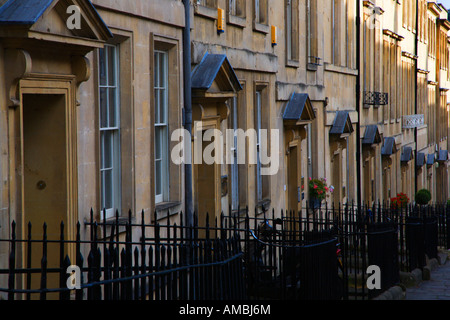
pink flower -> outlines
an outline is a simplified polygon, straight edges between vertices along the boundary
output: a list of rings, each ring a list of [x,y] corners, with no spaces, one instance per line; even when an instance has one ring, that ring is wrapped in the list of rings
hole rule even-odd
[[[310,182],[312,179],[310,176],[309,178]]]
[[[314,189],[317,189],[319,187],[316,185],[314,185]]]

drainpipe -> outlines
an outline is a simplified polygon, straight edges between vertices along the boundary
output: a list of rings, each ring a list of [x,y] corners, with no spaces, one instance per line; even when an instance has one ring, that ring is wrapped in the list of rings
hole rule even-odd
[[[360,123],[361,117],[360,112],[361,92],[360,94],[361,84],[361,68],[360,64],[361,58],[361,42],[360,40],[361,16],[360,12],[361,8],[360,4],[362,0],[356,0],[356,62],[358,73],[356,81],[356,109],[358,117],[356,132],[356,158],[357,170],[356,174],[357,186],[357,203],[358,205],[362,204],[361,185],[362,185],[361,174],[361,150]]]
[[[183,0],[185,12],[185,26],[183,32],[183,71],[184,93],[184,106],[183,115],[184,127],[189,134],[188,137],[192,137],[192,107],[191,84],[191,50],[190,27],[191,24],[190,19],[190,0]],[[192,154],[188,154],[187,157],[191,157],[191,161],[186,161],[184,173],[185,177],[185,226],[193,226],[193,214],[194,210],[193,201],[192,178]]]
[[[312,127],[311,129],[312,124],[308,124],[308,135],[307,139],[308,143],[308,177],[312,177],[313,176],[312,167],[312,136],[311,138],[312,132]]]
[[[418,144],[418,128],[416,127],[415,126],[414,131],[415,150],[414,163],[415,181],[414,188],[414,197],[418,190],[418,176],[417,178],[418,171],[417,166]],[[415,65],[415,75],[414,79],[415,93],[414,101],[415,105],[415,110],[414,114],[417,115],[418,109],[418,96],[417,98],[418,90],[418,81],[417,77],[418,71],[418,58],[417,59]],[[418,38],[419,18],[418,11],[419,13],[418,0],[416,0],[416,18],[415,16],[416,21],[415,46],[415,56],[418,57]]]

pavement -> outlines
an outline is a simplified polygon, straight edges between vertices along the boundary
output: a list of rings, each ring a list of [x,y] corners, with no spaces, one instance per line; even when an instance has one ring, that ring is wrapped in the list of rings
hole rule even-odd
[[[450,300],[450,261],[446,260],[445,259],[445,263],[436,267],[431,273],[430,280],[423,281],[416,286],[407,288],[406,293],[405,300]]]

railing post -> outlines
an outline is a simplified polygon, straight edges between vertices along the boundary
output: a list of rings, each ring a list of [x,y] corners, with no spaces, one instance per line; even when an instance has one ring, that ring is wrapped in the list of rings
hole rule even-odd
[[[104,239],[105,243],[104,250],[104,266],[103,277],[105,281],[111,280],[112,279],[111,274],[111,251],[110,249],[106,247],[106,239]],[[112,298],[112,284],[110,283],[105,283],[104,286],[104,300],[111,300]]]
[[[103,236],[102,234],[103,242],[103,266],[104,264],[103,279],[107,281],[111,279],[110,268],[110,254],[109,250],[107,246],[107,230],[106,215],[106,211],[105,209],[103,216]],[[103,285],[104,295],[104,300],[111,300],[111,284],[106,284],[106,283]],[[113,232],[114,228],[113,226],[110,231]]]
[[[64,249],[65,242],[64,239],[64,222],[62,221],[60,225],[60,288],[64,288],[66,286],[67,272],[67,267],[65,267],[64,262],[65,262]],[[68,292],[61,291],[59,297],[60,295],[60,300],[65,300],[65,294]]]
[[[120,254],[120,261],[121,265],[120,270],[121,271],[120,275],[122,279],[120,280],[121,288],[120,292],[121,298],[121,300],[128,300],[127,291],[128,293],[127,286],[128,282],[123,280],[127,275],[127,268],[128,270],[127,261],[127,254],[124,247],[121,251]]]
[[[61,279],[62,281],[61,288],[66,288],[67,280],[69,279],[70,275],[66,272],[71,265],[71,263],[70,259],[68,255],[66,255],[62,265],[62,272],[66,273],[65,274],[63,278]],[[70,300],[70,292],[69,290],[65,290],[60,293],[60,300]]]
[[[129,212],[129,217],[128,221],[126,225],[126,262],[127,268],[126,273],[126,277],[131,277],[133,272],[132,266],[133,264],[132,240],[131,225],[132,224],[131,219],[131,209]],[[132,289],[132,280],[128,280],[126,285],[127,291],[127,299],[132,299],[133,292]]]
[[[41,261],[41,285],[40,300],[46,300],[47,279],[47,225],[48,224],[44,223],[43,230],[43,253]]]
[[[10,290],[8,293],[8,300],[14,300],[15,296],[14,292],[15,286],[15,280],[16,248],[16,225],[15,221],[13,221],[11,227],[11,251],[9,257],[9,266],[8,285],[8,289]]]
[[[154,276],[150,275],[148,280],[149,296],[149,300],[153,300],[155,299]],[[148,251],[149,261],[149,271],[156,271],[154,267],[154,258],[153,260],[154,254],[153,248],[154,247],[150,246]]]
[[[155,222],[155,251],[154,258],[155,256],[154,267],[154,271],[156,272],[160,271],[161,258],[160,243],[160,229],[158,223]],[[160,299],[160,276],[156,275],[154,280],[155,300],[159,301]]]
[[[138,276],[139,274],[139,251],[137,247],[135,247],[134,252],[134,276]],[[140,291],[140,281],[137,277],[134,281],[134,300],[138,300],[139,299]]]
[[[144,210],[142,210],[141,213],[141,265],[141,274],[145,274],[147,269],[146,266],[146,252],[145,231],[145,223]],[[141,300],[145,300],[146,298],[146,278],[142,276],[140,285],[141,291]]]
[[[81,235],[80,230],[81,226],[79,221],[77,224],[76,243],[76,264],[81,272],[80,277],[80,283],[83,284],[83,256],[81,252]],[[80,290],[76,290],[76,300],[83,300],[83,291],[81,288]]]
[[[117,229],[117,225],[115,223],[111,228],[111,232],[109,244],[109,251],[108,255],[109,259],[109,268],[106,270],[110,276],[111,279],[117,279],[120,277],[119,270],[119,243],[115,241],[116,237],[115,238],[115,233]],[[120,296],[120,282],[115,282],[108,286],[109,295],[110,294],[113,300],[119,300]]]
[[[31,289],[31,271],[29,271],[31,269],[31,265],[32,255],[31,256],[32,248],[32,235],[31,230],[32,232],[32,226],[31,222],[28,222],[28,226],[27,245],[27,267],[28,271],[26,272],[26,289]],[[26,299],[29,300],[31,299],[31,295],[32,294],[28,293],[26,295]]]
[[[173,229],[174,229],[173,236],[173,249],[171,249],[172,260],[171,261],[169,260],[170,264],[171,262],[171,267],[176,268],[179,266],[178,263],[178,250],[179,252],[177,241],[179,239],[177,236],[177,225],[175,222]],[[174,272],[170,275],[171,279],[171,287],[170,285],[171,294],[170,299],[172,300],[176,300],[179,298],[178,285],[180,281],[180,274],[178,271]]]
[[[90,284],[94,282],[94,255],[92,250],[91,250],[88,256],[88,284]],[[94,289],[93,287],[89,287],[88,290],[87,300],[94,300]]]

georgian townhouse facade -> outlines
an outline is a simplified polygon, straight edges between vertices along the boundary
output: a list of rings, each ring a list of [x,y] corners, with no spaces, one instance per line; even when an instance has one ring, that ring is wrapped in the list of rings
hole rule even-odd
[[[448,144],[447,140],[448,126],[447,94],[448,86],[448,11],[440,4],[424,1],[404,1],[400,3],[393,1],[364,1],[363,42],[362,50],[364,66],[362,70],[364,98],[361,116],[361,128],[365,128],[365,133],[361,133],[363,137],[363,167],[362,182],[364,186],[364,201],[368,203],[388,201],[402,191],[412,200],[416,191],[425,188],[432,192],[433,201],[446,201],[448,197]],[[373,103],[369,98],[377,95],[383,98]]]
[[[353,133],[356,116],[355,92],[357,75],[356,58],[356,32],[354,24],[357,9],[352,1],[335,1],[330,7],[329,2],[302,0],[286,1],[218,1],[194,3],[194,24],[192,37],[193,59],[194,66],[199,63],[206,52],[226,55],[235,71],[243,89],[237,95],[237,99],[229,102],[231,118],[223,123],[229,127],[237,124],[240,129],[263,128],[279,131],[279,170],[274,176],[261,176],[258,167],[247,164],[236,168],[232,166],[222,167],[222,174],[228,178],[228,194],[221,199],[221,210],[227,211],[229,206],[232,210],[248,206],[251,213],[256,209],[259,213],[263,207],[298,211],[305,206],[308,198],[308,178],[327,178],[329,185],[335,185],[335,194],[329,199],[337,204],[356,198],[355,168],[352,164],[355,160],[356,137]],[[226,24],[224,32],[217,33],[217,10],[224,9]],[[276,44],[271,43],[276,36]]]
[[[0,2],[1,53],[0,58],[2,73],[0,95],[2,100],[0,116],[1,156],[0,168],[1,184],[1,238],[8,238],[13,220],[17,225],[17,237],[27,238],[29,221],[32,225],[32,238],[42,238],[42,225],[46,222],[48,239],[59,239],[61,220],[68,231],[66,240],[75,240],[76,223],[81,222],[81,236],[87,238],[93,229],[84,223],[89,220],[100,221],[116,218],[128,219],[130,212],[133,223],[140,223],[142,209],[147,223],[150,219],[165,217],[181,212],[183,205],[183,168],[168,161],[168,149],[174,146],[168,133],[182,126],[183,87],[182,80],[182,32],[184,25],[184,7],[181,1],[52,1],[11,1]],[[70,6],[74,6],[79,14],[80,28],[69,28],[68,20],[71,16]],[[48,267],[59,265],[57,251],[50,243]],[[8,245],[2,242],[0,263],[3,268],[8,264]],[[38,257],[42,252],[41,245],[36,245],[31,252]],[[19,246],[17,255],[25,258],[25,247]],[[60,280],[48,278],[49,287]],[[142,236],[134,229],[132,237]]]
[[[1,237],[7,239],[11,231],[11,222],[15,222],[18,236],[25,238],[28,233],[35,238],[41,237],[45,221],[49,239],[58,237],[61,221],[69,231],[69,238],[74,236],[77,221],[82,221],[88,214],[82,204],[91,202],[95,209],[95,201],[89,198],[86,187],[95,181],[85,181],[86,169],[90,166],[95,169],[96,161],[84,162],[79,159],[94,150],[95,117],[84,114],[84,110],[94,110],[97,104],[85,104],[86,91],[84,85],[91,75],[93,61],[88,58],[89,53],[100,49],[112,36],[111,31],[101,18],[93,5],[88,1],[1,1],[1,55],[0,60],[2,71],[0,95],[1,103],[0,122],[1,174]],[[65,22],[71,14],[66,11],[69,5],[77,5],[79,23],[82,28],[70,30]],[[0,263],[4,268],[8,263],[8,243],[1,243]],[[25,249],[19,245],[17,257],[25,257]],[[55,254],[49,257],[49,266],[58,262]],[[34,255],[41,251],[37,245],[29,254]],[[29,221],[36,227],[29,233],[28,226]],[[55,249],[51,244],[49,249],[54,253]],[[89,97],[89,101],[94,102],[93,97]]]
[[[12,221],[16,221],[21,237],[25,237],[27,222],[31,221],[37,236],[41,235],[40,224],[48,222],[49,237],[57,237],[61,220],[69,231],[76,227],[76,221],[89,221],[91,208],[93,220],[127,219],[130,212],[133,223],[140,223],[142,210],[145,222],[167,220],[178,223],[187,206],[186,189],[192,190],[193,208],[201,219],[208,213],[212,221],[223,213],[240,215],[247,206],[251,215],[271,209],[298,212],[311,200],[308,194],[308,180],[325,178],[334,191],[326,200],[328,205],[338,206],[351,202],[373,203],[387,201],[401,191],[413,199],[416,189],[428,188],[435,202],[449,199],[448,149],[449,113],[447,95],[450,83],[447,9],[439,4],[422,0],[384,1],[328,0],[191,0],[189,16],[190,46],[183,46],[183,33],[187,22],[183,0],[147,0],[125,1],[103,0],[0,0],[0,128],[0,235],[7,239]],[[171,136],[177,129],[183,129],[190,114],[185,109],[192,104],[192,136],[187,138],[193,156],[211,154],[215,161],[209,163],[202,158],[192,164],[192,183],[187,187],[185,166],[172,158],[180,142]],[[67,28],[71,4],[80,8],[81,28]],[[240,132],[246,148],[236,148],[239,138],[225,139],[226,129]],[[8,247],[0,242],[0,266],[7,267]],[[185,99],[185,74],[191,81],[189,104]],[[81,224],[86,237],[92,231],[88,225]],[[267,130],[268,143],[257,133]],[[132,236],[138,240],[141,231],[136,227]],[[186,49],[191,60],[184,64]],[[273,164],[275,171],[265,175]],[[249,161],[254,151],[256,162]]]

